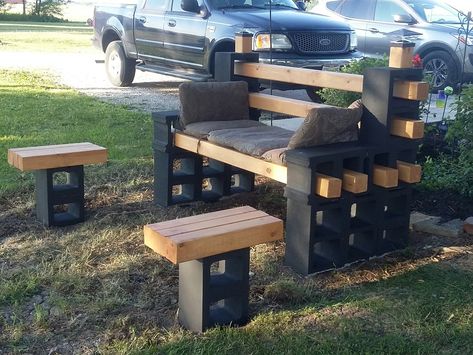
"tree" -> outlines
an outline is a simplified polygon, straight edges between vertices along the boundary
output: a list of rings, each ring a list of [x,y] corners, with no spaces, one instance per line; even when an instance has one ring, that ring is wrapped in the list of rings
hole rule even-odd
[[[43,16],[60,17],[62,16],[62,6],[70,2],[70,0],[35,0],[32,10],[32,14],[39,16]]]

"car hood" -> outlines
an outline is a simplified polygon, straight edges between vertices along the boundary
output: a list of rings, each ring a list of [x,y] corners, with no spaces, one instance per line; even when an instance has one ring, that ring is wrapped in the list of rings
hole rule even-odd
[[[349,31],[350,27],[348,24],[328,17],[296,10],[284,10],[276,9],[272,11],[271,17],[272,27],[273,31],[335,31]],[[270,17],[268,10],[253,10],[225,10],[225,16],[230,18],[243,29],[256,32],[262,29],[268,30]],[[213,10],[217,12],[222,10]]]

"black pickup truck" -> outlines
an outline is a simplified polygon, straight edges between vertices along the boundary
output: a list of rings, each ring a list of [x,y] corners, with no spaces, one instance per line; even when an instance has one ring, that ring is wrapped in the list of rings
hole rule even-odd
[[[356,52],[356,35],[347,24],[325,16],[308,13],[296,6],[292,0],[139,0],[138,4],[122,5],[97,5],[94,10],[94,45],[105,52],[105,61],[108,78],[115,86],[127,86],[132,83],[136,69],[164,74],[194,80],[207,80],[213,76],[215,53],[233,51],[235,32],[249,32],[253,34],[253,51],[260,51],[260,62],[270,62],[282,65],[320,69],[326,67],[343,66],[360,55]],[[270,54],[270,33],[272,33],[272,49]]]

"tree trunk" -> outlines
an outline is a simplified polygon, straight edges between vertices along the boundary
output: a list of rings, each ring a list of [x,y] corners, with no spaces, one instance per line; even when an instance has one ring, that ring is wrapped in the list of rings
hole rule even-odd
[[[23,9],[23,15],[26,15],[26,0],[24,0],[22,1]]]

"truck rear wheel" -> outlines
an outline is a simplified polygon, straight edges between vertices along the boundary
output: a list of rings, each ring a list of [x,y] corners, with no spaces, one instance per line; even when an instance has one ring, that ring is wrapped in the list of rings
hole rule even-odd
[[[122,87],[126,86],[130,86],[133,81],[135,75],[136,67],[136,60],[127,58],[121,41],[112,41],[107,47],[105,53],[105,63],[106,73],[109,80],[113,85]]]

